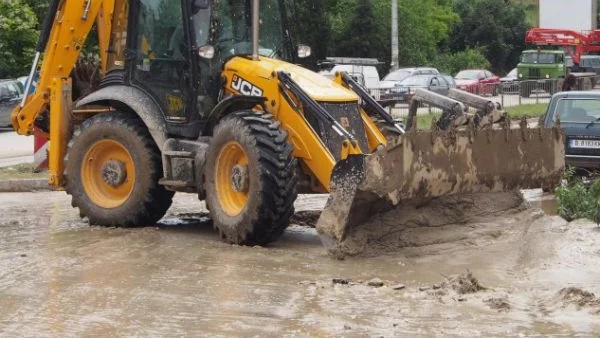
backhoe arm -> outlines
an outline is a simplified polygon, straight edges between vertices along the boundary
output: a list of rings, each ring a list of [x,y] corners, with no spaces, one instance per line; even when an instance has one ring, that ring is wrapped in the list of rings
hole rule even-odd
[[[20,105],[15,108],[11,115],[12,126],[16,132],[22,135],[33,135],[35,122],[41,113],[49,110],[50,126],[49,137],[50,141],[49,162],[49,184],[62,187],[62,177],[64,169],[64,158],[70,135],[71,97],[71,81],[69,76],[77,61],[95,21],[97,21],[103,69],[106,67],[106,53],[111,30],[111,25],[115,0],[54,0],[51,4],[41,31],[35,57],[27,83],[25,95]],[[43,52],[43,57],[38,84],[33,95],[28,95],[32,80]]]
[[[40,113],[46,110],[50,102],[53,79],[67,79],[79,56],[87,37],[93,26],[95,19],[97,19],[100,35],[100,45],[104,54],[107,48],[115,0],[54,0],[51,5],[40,34],[40,38],[36,51],[36,56],[26,87],[30,87],[32,78],[37,69],[37,64],[41,53],[43,53],[43,61],[40,71],[40,76],[35,92],[32,96],[27,96],[28,90],[22,103],[13,112],[11,116],[12,125],[16,132],[22,135],[33,135],[34,122]],[[102,55],[104,61],[106,56]]]

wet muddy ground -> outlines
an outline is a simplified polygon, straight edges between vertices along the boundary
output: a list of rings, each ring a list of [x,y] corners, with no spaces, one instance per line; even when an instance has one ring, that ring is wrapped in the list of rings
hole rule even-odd
[[[326,200],[321,196],[301,196],[297,204],[296,225],[290,227],[282,239],[267,248],[231,246],[220,242],[212,230],[204,205],[190,195],[178,195],[169,215],[157,226],[132,229],[113,229],[90,227],[78,218],[78,212],[70,207],[70,200],[64,193],[0,194],[0,336],[214,336],[470,336],[598,336],[600,330],[600,228],[586,220],[567,223],[558,217],[544,214],[541,208],[552,211],[548,197],[540,197],[541,191],[526,192],[532,208],[515,208],[499,211],[490,217],[472,219],[454,224],[431,224],[412,227],[408,233],[414,240],[405,247],[378,257],[355,257],[340,261],[328,257],[311,226]]]

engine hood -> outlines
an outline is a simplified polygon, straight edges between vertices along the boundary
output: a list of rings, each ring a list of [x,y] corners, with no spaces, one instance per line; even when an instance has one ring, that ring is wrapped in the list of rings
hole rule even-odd
[[[358,96],[353,92],[324,76],[299,66],[279,60],[263,57],[256,61],[242,57],[235,57],[225,65],[225,71],[238,74],[247,80],[252,82],[252,79],[260,79],[265,82],[274,78],[273,74],[282,71],[287,72],[296,83],[310,96],[316,101],[329,102],[343,102],[358,101]]]

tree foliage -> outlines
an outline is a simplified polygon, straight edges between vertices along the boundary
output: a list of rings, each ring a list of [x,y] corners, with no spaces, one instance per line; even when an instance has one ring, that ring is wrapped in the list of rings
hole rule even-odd
[[[30,64],[33,58],[37,37],[37,33],[36,29],[37,21],[36,17],[32,10],[20,0],[2,0],[0,3],[0,78],[16,77],[27,73]]]
[[[512,68],[518,63],[520,54],[525,47],[524,35],[529,27],[526,21],[526,13],[523,6],[495,0],[455,0],[455,10],[461,18],[461,22],[455,25],[449,42],[451,51],[455,52],[462,51],[468,48],[481,48],[485,56],[490,62],[492,70],[496,72],[502,72]]]
[[[22,2],[30,7],[33,11],[36,16],[38,25],[41,25],[45,17],[48,8],[50,4],[51,0],[22,0]]]
[[[518,61],[519,55],[524,48],[524,35],[527,28],[525,7],[517,1],[477,0],[411,0],[399,2],[398,24],[399,28],[399,62],[401,66],[435,66],[445,71],[453,73],[462,68],[489,66],[495,72],[502,73],[514,67]],[[285,0],[291,14],[289,23],[295,43],[304,43],[313,47],[313,57],[308,63],[314,67],[317,61],[329,56],[373,57],[383,62],[381,71],[385,73],[389,67],[391,51],[391,0]],[[0,0],[0,23],[12,27],[5,29],[0,28],[0,45],[10,47],[1,49],[1,53],[11,55],[0,60],[0,74],[7,76],[23,72],[22,65],[29,63],[36,36],[33,32],[38,29],[51,0]],[[10,26],[17,21],[24,23]]]
[[[442,72],[451,74],[455,74],[464,69],[490,69],[490,63],[484,55],[482,49],[472,49],[470,48],[465,50],[454,53],[447,53],[439,54],[434,63],[437,68]]]

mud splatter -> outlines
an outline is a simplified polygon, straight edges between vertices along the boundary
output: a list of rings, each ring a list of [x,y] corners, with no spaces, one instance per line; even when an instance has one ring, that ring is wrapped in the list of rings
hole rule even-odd
[[[600,299],[593,293],[574,287],[568,287],[560,290],[557,294],[555,298],[555,303],[563,304],[563,307],[566,307],[574,305],[578,311],[586,308],[591,308],[593,314],[600,314]]]
[[[491,309],[496,310],[499,312],[508,312],[511,310],[511,306],[507,298],[501,297],[494,297],[487,299],[484,301]]]
[[[487,288],[483,287],[478,280],[471,272],[467,272],[453,277],[449,277],[442,285],[443,288],[450,288],[460,295],[471,294],[481,291],[487,290]]]

